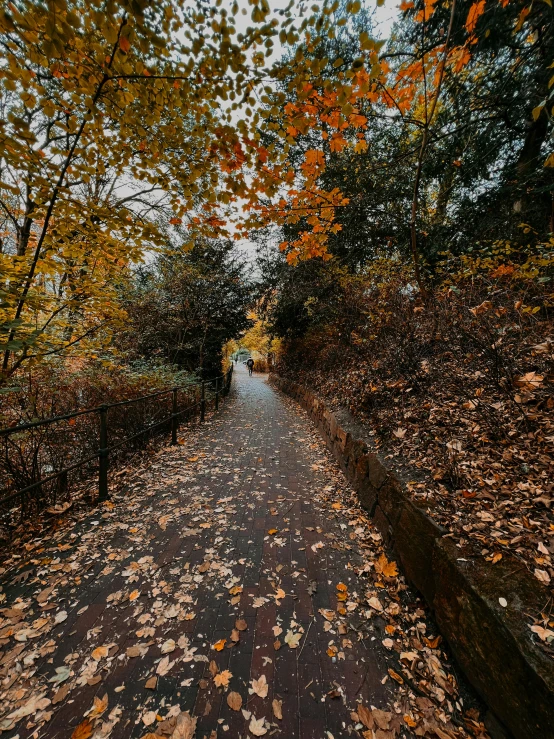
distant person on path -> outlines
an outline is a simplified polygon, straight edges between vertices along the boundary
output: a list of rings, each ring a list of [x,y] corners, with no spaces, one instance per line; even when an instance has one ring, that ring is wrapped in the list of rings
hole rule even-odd
[[[251,376],[252,376],[254,364],[254,360],[250,357],[247,361],[246,363],[248,368],[249,374]]]

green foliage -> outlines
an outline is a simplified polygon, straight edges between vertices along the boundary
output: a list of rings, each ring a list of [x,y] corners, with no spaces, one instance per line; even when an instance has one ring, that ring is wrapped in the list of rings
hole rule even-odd
[[[245,268],[234,255],[231,242],[219,240],[199,240],[190,252],[177,251],[163,255],[150,267],[144,268],[138,273],[133,290],[126,292],[125,303],[129,317],[129,325],[121,340],[121,347],[127,356],[162,359],[170,364],[211,377],[219,373],[222,346],[228,341],[239,336],[251,323],[246,314],[252,299],[251,287],[245,273]]]

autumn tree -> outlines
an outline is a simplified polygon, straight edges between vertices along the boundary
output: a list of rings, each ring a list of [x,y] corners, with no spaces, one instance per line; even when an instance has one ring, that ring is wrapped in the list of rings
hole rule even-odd
[[[482,3],[466,4],[432,2],[403,3],[403,14],[385,48],[373,41],[366,19],[351,20],[356,4],[335,5],[335,28],[343,28],[336,40],[305,38],[293,57],[283,60],[283,80],[289,73],[291,100],[277,116],[268,103],[266,136],[286,131],[289,164],[276,173],[283,183],[278,196],[257,205],[258,213],[281,228],[285,238],[281,246],[293,263],[316,256],[327,259],[332,253],[358,269],[374,255],[409,256],[421,287],[420,261],[431,265],[441,251],[491,247],[501,237],[526,248],[544,241],[551,229],[552,173],[547,145],[551,123],[548,114],[548,59],[554,57],[552,11],[546,4],[537,9],[514,3]],[[290,75],[290,65],[303,65],[303,86],[296,85],[298,74]]]
[[[253,300],[252,285],[247,276],[245,267],[235,254],[231,240],[199,238],[190,252],[175,248],[163,254],[151,265],[140,270],[121,298],[129,318],[126,330],[118,337],[117,343],[129,361],[140,359],[161,360],[165,363],[210,378],[218,375],[221,364],[221,350],[225,343],[240,336],[252,323],[247,314]]]
[[[235,26],[236,2],[230,13],[221,3],[161,1],[96,0],[86,4],[52,0],[46,4],[24,0],[8,4],[0,13],[0,39],[4,59],[0,67],[2,123],[0,129],[0,262],[1,284],[0,330],[3,382],[21,367],[79,346],[84,353],[96,341],[108,342],[123,313],[117,299],[117,286],[147,250],[163,248],[168,232],[177,229],[186,248],[198,234],[213,238],[223,234],[225,208],[242,188],[239,172],[250,156],[257,157],[257,145],[246,138],[247,124],[230,125],[231,108],[255,102],[251,94],[270,49],[276,21],[266,22],[270,9],[264,1],[253,3],[252,26],[238,34]]]

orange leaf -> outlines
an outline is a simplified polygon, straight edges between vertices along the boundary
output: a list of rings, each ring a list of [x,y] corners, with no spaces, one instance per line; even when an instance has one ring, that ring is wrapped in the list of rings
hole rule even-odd
[[[486,0],[480,0],[472,4],[469,10],[465,25],[466,30],[471,33],[475,30],[476,25],[479,18],[484,12],[485,8]]]
[[[71,739],[87,739],[91,736],[93,729],[93,723],[87,719],[82,722],[76,727],[71,735]]]
[[[423,638],[424,642],[428,647],[432,649],[436,649],[439,645],[442,640],[441,636],[439,635],[433,639],[429,639],[426,637]]]
[[[222,651],[224,648],[226,641],[226,639],[222,639],[220,640],[214,644],[212,648],[217,651]]]
[[[218,687],[222,686],[226,687],[229,685],[229,681],[233,674],[228,670],[224,670],[218,674],[214,676],[214,684]]]
[[[348,587],[343,583],[339,583],[338,585],[337,583],[336,589],[340,592],[345,593],[348,591]]]
[[[122,36],[119,40],[119,45],[121,49],[124,53],[127,53],[130,49],[130,42],[128,38]]]
[[[170,224],[173,225],[178,225],[182,223],[182,219],[177,217],[172,217],[169,221]]]
[[[388,671],[389,675],[397,682],[402,685],[404,682],[403,678],[396,672],[391,668],[389,668]]]

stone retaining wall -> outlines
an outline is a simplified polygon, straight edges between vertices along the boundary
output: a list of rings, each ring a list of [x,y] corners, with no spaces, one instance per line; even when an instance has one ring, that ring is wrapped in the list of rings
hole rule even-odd
[[[467,678],[482,697],[492,712],[490,731],[496,737],[512,736],[516,739],[554,739],[554,661],[534,643],[528,626],[529,616],[542,612],[552,599],[548,589],[533,579],[519,560],[505,555],[502,560],[493,566],[459,548],[427,513],[412,500],[395,474],[384,466],[363,438],[363,430],[346,411],[332,413],[322,400],[303,387],[272,374],[269,381],[279,389],[294,398],[308,411],[388,546],[393,548],[407,578],[420,592],[433,612],[442,634]],[[498,598],[505,598],[509,605],[503,609]]]

